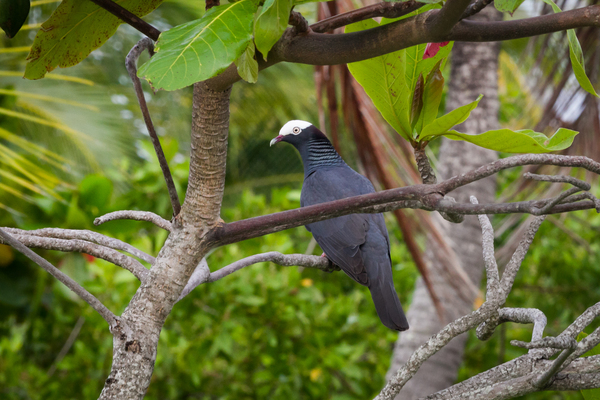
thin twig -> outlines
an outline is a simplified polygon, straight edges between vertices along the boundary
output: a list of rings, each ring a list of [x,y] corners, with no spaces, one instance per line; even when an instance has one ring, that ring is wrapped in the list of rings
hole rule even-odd
[[[140,80],[137,76],[137,69],[136,64],[139,57],[144,50],[148,50],[152,57],[154,46],[153,42],[148,38],[143,38],[132,48],[126,58],[126,67],[131,78],[144,120],[157,156],[167,187],[173,211],[173,216],[176,217],[181,210],[181,206],[175,185],[173,181],[172,175],[151,118],[144,95],[141,85]]]
[[[91,1],[104,9],[139,31],[150,38],[155,41],[157,41],[161,32],[157,29],[126,9],[110,0],[91,0]]]
[[[465,10],[462,15],[460,19],[465,19],[480,12],[481,11],[487,6],[493,2],[493,0],[476,0],[476,1],[470,4]]]
[[[504,270],[500,284],[501,288],[506,297],[511,292],[514,281],[518,271],[528,251],[530,246],[534,239],[536,234],[545,218],[545,216],[538,216],[529,224],[518,246]]]
[[[74,343],[77,338],[82,327],[85,321],[85,317],[80,316],[62,348],[61,349],[47,373],[48,378],[52,377],[56,370],[58,365],[66,355]]]
[[[82,240],[69,240],[38,236],[25,234],[26,235],[17,234],[13,237],[25,246],[29,247],[68,252],[75,252],[87,254],[104,260],[130,271],[134,276],[142,282],[145,280],[149,272],[140,262],[130,257],[115,250],[86,241]],[[0,243],[4,241],[0,237]]]
[[[117,325],[118,321],[116,316],[94,296],[71,278],[55,267],[46,260],[28,248],[10,234],[0,228],[0,236],[9,244],[41,267],[57,279],[86,302],[105,319],[111,330]]]
[[[93,224],[97,226],[110,221],[125,219],[150,222],[157,226],[170,232],[172,231],[172,224],[158,215],[151,212],[130,210],[123,210],[109,213],[95,219]]]
[[[573,338],[570,346],[565,348],[561,353],[554,361],[550,368],[546,371],[540,376],[532,382],[533,386],[539,389],[546,387],[551,381],[556,374],[562,369],[565,362],[569,357],[575,350],[577,346],[577,343]]]
[[[547,323],[547,319],[543,312],[537,309],[531,308],[500,308],[497,317],[486,321],[477,327],[476,334],[480,340],[486,340],[490,338],[497,326],[506,322],[512,322],[524,324],[534,323],[534,326],[532,332],[532,342],[542,339],[543,333]]]
[[[267,252],[243,258],[216,271],[211,274],[205,259],[199,264],[182,292],[178,301],[182,299],[195,288],[200,285],[207,282],[214,282],[223,278],[243,268],[262,262],[272,262],[281,266],[297,266],[307,268],[313,268],[328,272],[339,270],[329,259],[325,257],[301,254],[284,254],[277,252]]]
[[[577,342],[573,338],[564,336],[565,337],[546,337],[535,341],[529,342],[514,340],[511,341],[511,345],[518,347],[529,349],[554,348],[552,349],[573,349],[577,346]]]
[[[478,217],[482,231],[482,239],[483,257],[486,270],[486,274],[487,278],[486,283],[486,298],[488,301],[499,302],[506,298],[499,284],[500,280],[497,263],[495,258],[494,239],[494,232],[489,218],[485,215],[478,215]],[[470,200],[472,204],[479,204],[475,196],[470,196]]]
[[[405,2],[383,2],[364,7],[344,13],[335,15],[312,24],[310,27],[314,32],[321,33],[332,31],[340,27],[346,26],[353,23],[375,17],[396,18],[411,13],[426,4],[410,0]]]
[[[543,181],[555,183],[568,183],[575,187],[577,187],[584,191],[588,191],[591,189],[591,185],[588,183],[570,176],[562,175],[543,175],[527,172],[523,174],[523,178],[531,180],[539,181]]]
[[[145,261],[151,264],[155,263],[155,258],[127,243],[117,239],[109,237],[99,233],[88,230],[61,229],[59,228],[47,228],[27,231],[15,228],[2,228],[14,235],[29,235],[61,239],[71,239],[82,240],[94,243],[116,250],[124,251]]]

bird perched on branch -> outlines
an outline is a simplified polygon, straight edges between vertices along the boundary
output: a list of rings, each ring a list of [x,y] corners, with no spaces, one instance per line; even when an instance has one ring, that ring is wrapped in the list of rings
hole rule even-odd
[[[354,280],[369,288],[377,312],[383,324],[393,330],[403,331],[408,329],[408,323],[394,287],[392,273],[388,234],[382,214],[352,214],[305,225],[328,258]],[[302,207],[375,192],[373,185],[367,178],[357,173],[346,164],[323,133],[309,122],[298,120],[291,120],[281,128],[278,136],[270,142],[271,146],[281,141],[290,143],[299,151],[304,167],[304,181],[301,194],[301,203]]]

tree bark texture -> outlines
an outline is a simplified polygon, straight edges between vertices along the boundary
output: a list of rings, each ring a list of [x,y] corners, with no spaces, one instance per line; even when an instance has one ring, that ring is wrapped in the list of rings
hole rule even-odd
[[[485,94],[478,108],[473,111],[470,118],[456,129],[462,132],[479,133],[498,127],[497,116],[499,107],[497,79],[499,44],[455,42],[451,59],[451,73],[446,107],[448,111],[473,101],[480,94]],[[405,400],[420,398],[448,387],[455,381],[462,358],[467,334],[463,334],[453,340],[424,364],[412,380],[407,383],[396,399]],[[411,329],[400,334],[394,352],[388,378],[398,369],[419,346],[442,328],[445,322],[440,321],[423,281],[419,278],[407,316]],[[462,224],[452,224],[446,221],[441,221],[449,244],[456,254],[462,267],[476,286],[480,284],[483,268],[483,260],[481,252],[481,232],[476,216],[467,216]],[[442,180],[498,159],[496,153],[465,142],[444,139],[441,148],[438,168]],[[475,298],[462,298],[444,280],[444,273],[432,273],[434,286],[445,309],[447,322],[466,314],[472,310]],[[495,175],[456,191],[452,194],[458,202],[469,202],[469,195],[475,195],[482,202],[492,202],[495,197]],[[481,21],[501,20],[501,14],[491,6],[472,18]],[[432,251],[426,251],[426,259],[431,271],[439,271],[439,262]]]
[[[166,319],[196,267],[211,246],[205,235],[220,219],[220,210],[224,185],[229,113],[229,90],[218,92],[207,90],[202,83],[195,85],[194,92],[190,175],[188,189],[182,209],[173,224],[173,228],[165,244],[159,253],[148,275],[121,316],[118,332],[114,332],[113,365],[100,399],[142,399],[149,385],[153,371],[160,332]]]

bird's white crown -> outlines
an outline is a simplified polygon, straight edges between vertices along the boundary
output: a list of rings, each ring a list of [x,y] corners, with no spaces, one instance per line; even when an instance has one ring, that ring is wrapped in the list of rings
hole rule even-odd
[[[306,121],[300,120],[291,120],[284,125],[279,131],[279,135],[282,136],[293,134],[297,135],[304,129],[312,125],[311,123]]]

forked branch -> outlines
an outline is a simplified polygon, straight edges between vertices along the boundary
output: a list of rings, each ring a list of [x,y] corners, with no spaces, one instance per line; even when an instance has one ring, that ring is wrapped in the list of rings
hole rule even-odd
[[[33,261],[61,282],[91,306],[96,311],[102,316],[109,325],[111,331],[117,327],[118,321],[117,317],[103,304],[95,297],[71,278],[59,270],[46,260],[28,248],[18,240],[0,228],[0,237],[7,243]]]

